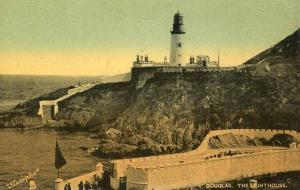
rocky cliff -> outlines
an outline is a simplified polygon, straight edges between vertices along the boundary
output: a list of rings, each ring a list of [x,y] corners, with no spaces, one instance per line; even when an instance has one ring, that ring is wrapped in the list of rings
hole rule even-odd
[[[100,137],[104,137],[122,144],[127,144],[135,146],[142,150],[138,152],[153,153],[159,153],[182,150],[189,150],[197,147],[208,130],[230,128],[271,128],[298,129],[300,106],[300,100],[298,96],[299,90],[299,76],[290,76],[290,78],[284,78],[272,76],[256,77],[242,73],[228,72],[230,73],[220,73],[162,74],[147,82],[143,89],[135,93],[131,104],[118,117],[115,121],[109,124],[109,128],[115,129],[110,133],[100,132]]]
[[[154,78],[147,81],[143,88],[136,90],[130,82],[126,82],[97,85],[90,89],[65,100],[59,104],[60,110],[56,117],[56,122],[48,124],[50,126],[76,128],[95,132],[93,136],[102,140],[95,154],[115,156],[144,155],[167,153],[190,150],[198,146],[208,130],[231,128],[260,128],[291,129],[298,130],[300,121],[300,80],[298,31],[287,40],[279,43],[281,51],[275,46],[244,64],[244,68],[260,70],[261,62],[268,62],[269,69],[264,65],[264,74],[250,74],[246,72],[224,72],[166,73],[156,74]],[[41,97],[20,105],[8,113],[2,114],[0,120],[0,126],[25,126],[29,121],[35,123],[42,122],[36,115],[38,106],[36,102],[43,98]],[[281,70],[277,69],[275,74],[271,73],[276,64],[280,64]],[[54,97],[61,90],[44,97]],[[290,42],[288,46],[285,42]]]

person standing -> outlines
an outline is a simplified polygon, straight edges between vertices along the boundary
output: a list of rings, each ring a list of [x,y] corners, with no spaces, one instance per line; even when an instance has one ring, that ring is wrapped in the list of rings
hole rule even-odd
[[[64,190],[68,190],[68,184],[65,184],[64,189]]]
[[[86,190],[90,190],[90,185],[88,181],[86,181],[84,185],[85,189]]]
[[[98,188],[98,182],[96,181],[94,181],[92,186],[93,190],[97,190]]]
[[[82,181],[80,181],[80,183],[78,185],[78,190],[83,190],[83,188],[84,186]]]

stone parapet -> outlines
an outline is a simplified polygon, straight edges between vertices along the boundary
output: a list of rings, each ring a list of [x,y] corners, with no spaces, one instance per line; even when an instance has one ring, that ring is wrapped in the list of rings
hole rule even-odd
[[[248,155],[239,155],[235,156],[189,163],[185,163],[178,165],[167,165],[163,167],[159,167],[143,169],[137,169],[139,168],[132,169],[130,166],[127,170],[132,172],[136,171],[138,173],[128,175],[127,180],[129,182],[129,187],[143,189],[151,189],[153,188],[158,190],[163,189],[176,189],[197,186],[209,183],[214,183],[231,180],[238,179],[245,177],[249,177],[271,173],[283,172],[300,170],[300,150],[296,149],[292,150],[287,150],[264,152]],[[146,179],[142,176],[147,176],[147,179]]]

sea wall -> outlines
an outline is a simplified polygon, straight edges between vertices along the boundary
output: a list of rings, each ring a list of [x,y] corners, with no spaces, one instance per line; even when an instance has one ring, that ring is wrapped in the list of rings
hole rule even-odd
[[[94,181],[96,177],[102,178],[103,174],[103,166],[100,162],[96,167],[96,171],[94,171],[90,173],[75,177],[67,180],[57,179],[55,181],[55,190],[64,190],[65,185],[68,183],[70,183],[71,187],[71,189],[78,189],[78,184],[82,181],[84,184],[87,180],[89,182],[93,182]]]
[[[300,170],[300,149],[290,149],[284,151],[259,153],[248,155],[241,155],[230,157],[219,158],[202,161],[191,163],[176,165],[162,166],[144,169],[129,167],[127,175],[127,190],[138,189],[153,189],[157,190],[164,189],[174,189],[197,186],[202,184],[213,183],[241,178],[267,174],[270,173],[274,173],[292,171]]]
[[[211,137],[230,133],[233,134],[248,136],[252,138],[256,137],[263,138],[268,140],[272,138],[276,134],[289,134],[293,136],[300,141],[300,133],[296,131],[290,130],[283,130],[261,129],[230,129],[226,130],[218,130],[210,131],[206,136],[199,147],[195,150],[189,152],[166,155],[154,156],[136,158],[130,159],[126,159],[114,160],[111,162],[113,165],[113,172],[111,178],[112,186],[114,189],[118,189],[119,182],[119,178],[122,177],[128,176],[128,173],[130,166],[142,164],[150,166],[156,163],[166,163],[165,164],[173,163],[179,160],[183,159],[185,160],[202,154],[209,149],[208,142]],[[129,179],[131,178],[126,178]]]
[[[199,154],[199,153],[208,149],[208,143],[210,138],[215,136],[232,133],[233,134],[247,136],[253,138],[255,137],[264,138],[268,140],[272,138],[275,134],[289,134],[296,138],[296,139],[300,141],[300,133],[296,131],[292,130],[282,130],[262,129],[230,129],[226,130],[217,130],[211,131],[207,134],[202,142],[198,148],[192,151],[191,151],[184,153],[179,153],[166,155],[154,156],[142,157],[138,158],[126,159],[113,160],[112,163],[116,165],[117,170],[120,171],[121,175],[119,176],[123,176],[124,172],[124,170],[119,169],[122,168],[129,166],[127,165],[135,164],[139,163],[152,162],[167,160],[171,160],[181,158],[185,158]],[[118,176],[120,175],[115,175]]]
[[[167,155],[153,156],[144,157],[128,159],[126,159],[114,160],[110,162],[113,164],[113,169],[111,179],[112,185],[114,189],[117,189],[119,184],[119,178],[127,176],[128,168],[130,165],[143,164],[147,164],[151,165],[160,162],[171,162],[175,160],[184,159],[188,159],[199,154],[199,152],[195,151],[189,151],[191,152],[181,153],[171,154]]]
[[[166,155],[144,157],[129,159],[123,159],[111,161],[112,166],[111,183],[112,189],[119,189],[120,178],[126,177],[127,190],[140,189],[153,189],[157,190],[164,189],[174,189],[196,186],[208,183],[214,183],[228,180],[232,180],[241,178],[274,173],[300,170],[300,148],[281,148],[275,147],[251,149],[251,151],[246,149],[240,150],[238,154],[222,155],[222,152],[211,153],[221,155],[219,156],[213,156],[209,154],[207,143],[211,137],[228,133],[253,137],[262,137],[268,139],[272,138],[276,134],[290,134],[300,141],[300,136],[299,132],[290,130],[252,129],[231,129],[227,130],[218,130],[209,132],[198,149],[189,152]],[[67,180],[56,180],[56,190],[62,190],[66,183],[71,183],[72,189],[77,187],[79,181],[93,181],[95,175],[103,176],[103,167],[100,162],[96,167],[96,171],[74,178]],[[239,148],[236,148],[232,151],[234,152]]]
[[[127,189],[129,189],[133,187],[137,189],[147,189],[148,184],[149,180],[149,177],[152,177],[147,175],[150,173],[146,171],[146,170],[138,168],[129,167],[128,169],[127,180]],[[129,178],[129,182],[128,180]]]

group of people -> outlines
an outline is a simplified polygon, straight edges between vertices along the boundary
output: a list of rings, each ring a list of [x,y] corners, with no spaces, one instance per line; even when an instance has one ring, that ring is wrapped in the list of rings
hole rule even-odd
[[[72,184],[69,183],[65,184],[64,190],[71,190],[71,185]]]
[[[99,184],[96,180],[93,182],[92,183],[87,181],[84,183],[81,181],[80,182],[78,185],[78,190],[98,190]]]
[[[94,178],[91,182],[89,181],[85,181],[85,184],[82,180],[78,185],[78,190],[100,190],[100,187],[99,189],[101,182],[101,181],[99,177],[100,176],[94,176]],[[71,185],[70,183],[66,183],[64,189],[65,190],[72,190]]]

